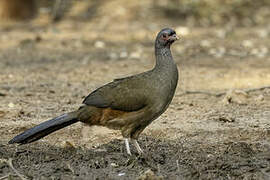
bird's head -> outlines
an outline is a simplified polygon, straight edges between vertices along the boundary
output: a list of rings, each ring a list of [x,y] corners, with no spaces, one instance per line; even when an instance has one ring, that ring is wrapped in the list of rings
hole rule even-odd
[[[161,48],[164,47],[170,47],[170,45],[174,42],[180,38],[176,35],[176,33],[173,29],[167,28],[165,28],[161,30],[158,34],[156,38],[156,46]]]

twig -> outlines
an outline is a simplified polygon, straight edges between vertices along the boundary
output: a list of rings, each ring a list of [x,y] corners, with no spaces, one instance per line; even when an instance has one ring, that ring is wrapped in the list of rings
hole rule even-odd
[[[7,179],[11,179],[12,176],[15,177],[19,176],[15,174],[8,174],[2,177],[0,177],[0,180]]]
[[[226,92],[215,93],[204,91],[188,91],[190,90],[186,91],[183,93],[179,95],[182,96],[188,94],[206,94],[206,95],[219,97],[226,94]]]
[[[12,159],[10,157],[9,160],[8,159],[7,163],[9,166],[16,174],[17,175],[23,180],[27,180],[27,178],[23,175],[18,172],[14,167],[12,163]]]
[[[261,173],[265,176],[269,178],[270,178],[270,175],[264,170],[260,170]]]
[[[179,161],[177,158],[176,163],[178,172],[180,172]]]
[[[262,87],[256,88],[252,88],[244,90],[242,91],[245,91],[247,93],[260,90],[269,89],[270,87],[270,86],[264,86]]]
[[[7,174],[9,175],[6,175],[2,177],[0,177],[0,180],[2,180],[7,178],[11,175]]]
[[[72,168],[70,163],[66,163],[67,166],[70,171],[74,174],[75,174],[75,172],[73,168]]]
[[[218,93],[216,93],[205,91],[190,91],[188,90],[183,93],[178,96],[182,96],[188,94],[206,94],[206,95],[219,97],[224,95],[228,92],[226,91]],[[270,89],[270,86],[262,86],[264,87],[255,88],[251,88],[240,90],[247,93],[257,91],[266,89]]]

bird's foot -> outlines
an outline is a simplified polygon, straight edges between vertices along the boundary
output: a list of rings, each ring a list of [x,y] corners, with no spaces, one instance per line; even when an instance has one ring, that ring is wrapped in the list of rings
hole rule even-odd
[[[131,156],[130,145],[129,147],[129,142],[128,138],[123,139],[125,140],[125,143],[127,154]]]
[[[131,139],[135,146],[137,150],[137,151],[139,154],[140,155],[144,154],[143,150],[141,148],[136,139]],[[130,150],[129,139],[127,138],[123,139],[125,140],[125,143],[127,154],[131,156],[132,155]]]
[[[142,155],[143,153],[143,151],[138,143],[136,139],[132,139],[132,141],[133,141],[136,148],[139,154]]]

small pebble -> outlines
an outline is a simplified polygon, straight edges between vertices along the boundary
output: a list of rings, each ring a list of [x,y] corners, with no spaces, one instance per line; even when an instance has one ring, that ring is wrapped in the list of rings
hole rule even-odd
[[[12,108],[16,106],[11,102],[8,104],[8,107]]]
[[[118,55],[115,53],[113,52],[109,54],[109,58],[112,60],[114,60],[118,58]]]
[[[257,96],[255,100],[258,101],[263,101],[264,100],[264,96],[263,95],[259,95],[258,98]]]
[[[267,30],[263,29],[257,31],[259,37],[262,38],[266,38],[269,34],[269,32]]]
[[[126,174],[124,173],[119,173],[118,176],[124,176]]]
[[[225,38],[227,33],[226,32],[225,30],[217,30],[216,33],[217,37],[221,38]]]
[[[105,47],[105,43],[102,41],[96,41],[94,45],[96,48],[104,48]]]
[[[218,47],[218,52],[222,54],[225,54],[226,52],[226,51],[225,47]]]
[[[249,40],[245,40],[242,42],[242,46],[247,47],[245,48],[249,48],[253,47],[253,42]]]
[[[4,117],[6,113],[4,111],[0,111],[0,117]]]
[[[112,168],[113,167],[117,167],[118,165],[115,163],[111,163]]]
[[[122,58],[127,58],[128,57],[128,53],[126,51],[122,51],[124,52],[121,52],[119,57]]]
[[[142,55],[138,52],[133,52],[130,54],[130,58],[133,59],[139,59],[141,56]]]
[[[64,148],[71,149],[75,149],[75,145],[68,141],[64,141],[63,143],[62,141],[62,145]]]
[[[200,46],[205,47],[210,47],[211,46],[211,42],[207,40],[203,40],[200,42]]]

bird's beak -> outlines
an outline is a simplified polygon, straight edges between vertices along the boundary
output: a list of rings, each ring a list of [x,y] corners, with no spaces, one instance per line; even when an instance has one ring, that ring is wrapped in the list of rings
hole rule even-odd
[[[175,34],[169,38],[172,40],[175,41],[181,39]]]

